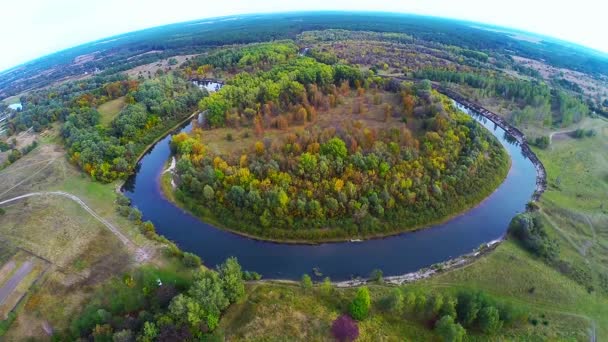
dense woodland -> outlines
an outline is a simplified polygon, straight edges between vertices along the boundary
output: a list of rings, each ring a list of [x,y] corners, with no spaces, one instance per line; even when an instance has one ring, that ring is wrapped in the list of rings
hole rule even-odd
[[[546,84],[536,81],[527,81],[499,76],[493,76],[478,72],[457,72],[443,69],[427,68],[416,72],[415,76],[422,79],[429,79],[433,81],[454,83],[469,86],[480,90],[481,97],[497,97],[517,103],[520,109],[512,113],[510,119],[516,126],[534,123],[539,123],[550,128],[553,125],[565,127],[577,122],[589,114],[589,108],[581,99],[570,95],[563,91],[551,90]]]
[[[211,153],[202,142],[205,130],[196,128],[191,135],[183,133],[173,137],[172,148],[180,156],[177,166],[179,181],[178,197],[191,211],[204,216],[211,215],[230,228],[254,235],[278,239],[328,239],[385,234],[430,223],[471,206],[490,193],[506,175],[508,158],[498,142],[467,115],[456,110],[450,100],[432,91],[429,82],[400,84],[340,63],[328,65],[307,57],[287,58],[293,53],[276,53],[289,50],[289,43],[275,43],[257,47],[240,54],[228,53],[242,58],[216,58],[225,67],[257,65],[257,73],[239,73],[220,90],[200,102],[200,108],[206,112],[207,128],[227,126],[253,126],[261,140],[241,155],[218,155]],[[366,92],[395,92],[400,99],[398,110],[385,103],[385,120],[394,123],[368,128],[355,116],[365,109],[364,96]],[[336,126],[317,125],[317,120],[327,109],[338,106],[352,93],[356,93],[352,110],[353,120]],[[274,141],[261,139],[267,129],[286,131],[285,135]],[[421,129],[412,132],[406,124],[407,120],[420,122]],[[308,125],[305,131],[287,132],[290,125]],[[266,70],[268,55],[277,60],[274,67]]]

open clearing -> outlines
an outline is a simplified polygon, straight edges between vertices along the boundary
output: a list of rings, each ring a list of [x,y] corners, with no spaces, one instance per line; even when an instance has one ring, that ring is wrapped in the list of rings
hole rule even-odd
[[[98,107],[98,110],[101,115],[100,122],[103,126],[109,127],[114,118],[116,117],[125,105],[125,97],[123,96],[109,101],[104,103]]]
[[[157,70],[161,70],[164,72],[170,71],[171,69],[176,68],[184,62],[195,57],[199,54],[193,54],[191,55],[181,55],[175,56],[151,63],[138,66],[128,70],[124,72],[130,77],[137,78],[140,76],[147,79],[152,78],[155,74]],[[171,58],[177,60],[177,64],[172,66],[168,63]]]
[[[386,123],[383,118],[384,104],[390,104],[394,110],[398,109],[398,95],[382,92],[377,92],[382,104],[374,104],[372,93],[358,97],[352,92],[341,99],[343,103],[334,108],[330,108],[326,111],[318,110],[317,119],[314,123],[291,124],[287,129],[266,129],[262,136],[256,136],[254,129],[250,127],[233,128],[227,127],[201,131],[200,139],[214,154],[219,154],[224,156],[237,157],[243,152],[253,148],[256,141],[268,140],[273,142],[280,143],[281,139],[289,134],[297,134],[309,129],[320,129],[346,127],[350,122],[361,121],[363,126],[372,129],[380,129],[388,127],[403,127],[403,122],[397,117],[390,116]],[[350,114],[356,102],[361,102],[363,109],[360,114]],[[412,119],[407,123],[413,132],[420,131],[413,126],[419,125],[419,120]]]

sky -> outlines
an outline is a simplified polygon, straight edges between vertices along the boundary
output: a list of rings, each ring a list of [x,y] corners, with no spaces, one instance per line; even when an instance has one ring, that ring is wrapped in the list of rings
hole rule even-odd
[[[226,0],[220,1],[198,0],[173,0],[167,1],[137,0],[1,0],[0,5],[0,41],[3,45],[0,61],[0,71],[50,53],[109,36],[160,25],[205,18],[238,14],[312,10],[332,10],[385,11],[429,15],[467,20],[519,29],[550,36],[573,42],[608,53],[608,21],[605,16],[608,11],[608,4],[601,0],[504,0],[500,1],[488,0],[337,0]]]

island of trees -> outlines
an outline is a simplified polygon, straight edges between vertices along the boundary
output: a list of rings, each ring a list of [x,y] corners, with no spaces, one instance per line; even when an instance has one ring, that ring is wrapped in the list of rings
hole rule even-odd
[[[225,50],[195,60],[189,68],[193,70],[214,70],[230,77],[223,88],[200,101],[199,106],[206,120],[189,134],[181,133],[172,138],[172,147],[178,158],[175,180],[179,186],[175,192],[177,200],[197,215],[235,231],[260,238],[286,241],[322,241],[381,236],[414,229],[440,221],[473,206],[492,192],[505,177],[509,166],[508,157],[497,140],[467,115],[457,110],[450,99],[432,90],[430,81],[403,84],[344,63],[325,64],[314,58],[297,55],[297,48],[290,40]],[[228,140],[228,145],[243,145],[240,150],[218,146],[217,139]],[[228,132],[225,137],[210,137],[219,129]]]

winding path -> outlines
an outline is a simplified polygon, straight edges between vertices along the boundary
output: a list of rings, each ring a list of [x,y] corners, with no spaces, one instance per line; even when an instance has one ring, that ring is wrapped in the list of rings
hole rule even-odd
[[[49,196],[47,195],[61,196],[70,199],[78,204],[111,231],[126,247],[135,251],[136,260],[140,263],[151,258],[150,254],[144,249],[137,246],[117,228],[90,208],[85,202],[78,197],[69,193],[58,191],[49,191],[45,192],[35,192],[29,193],[5,200],[0,201],[0,205],[26,198],[38,196]]]

